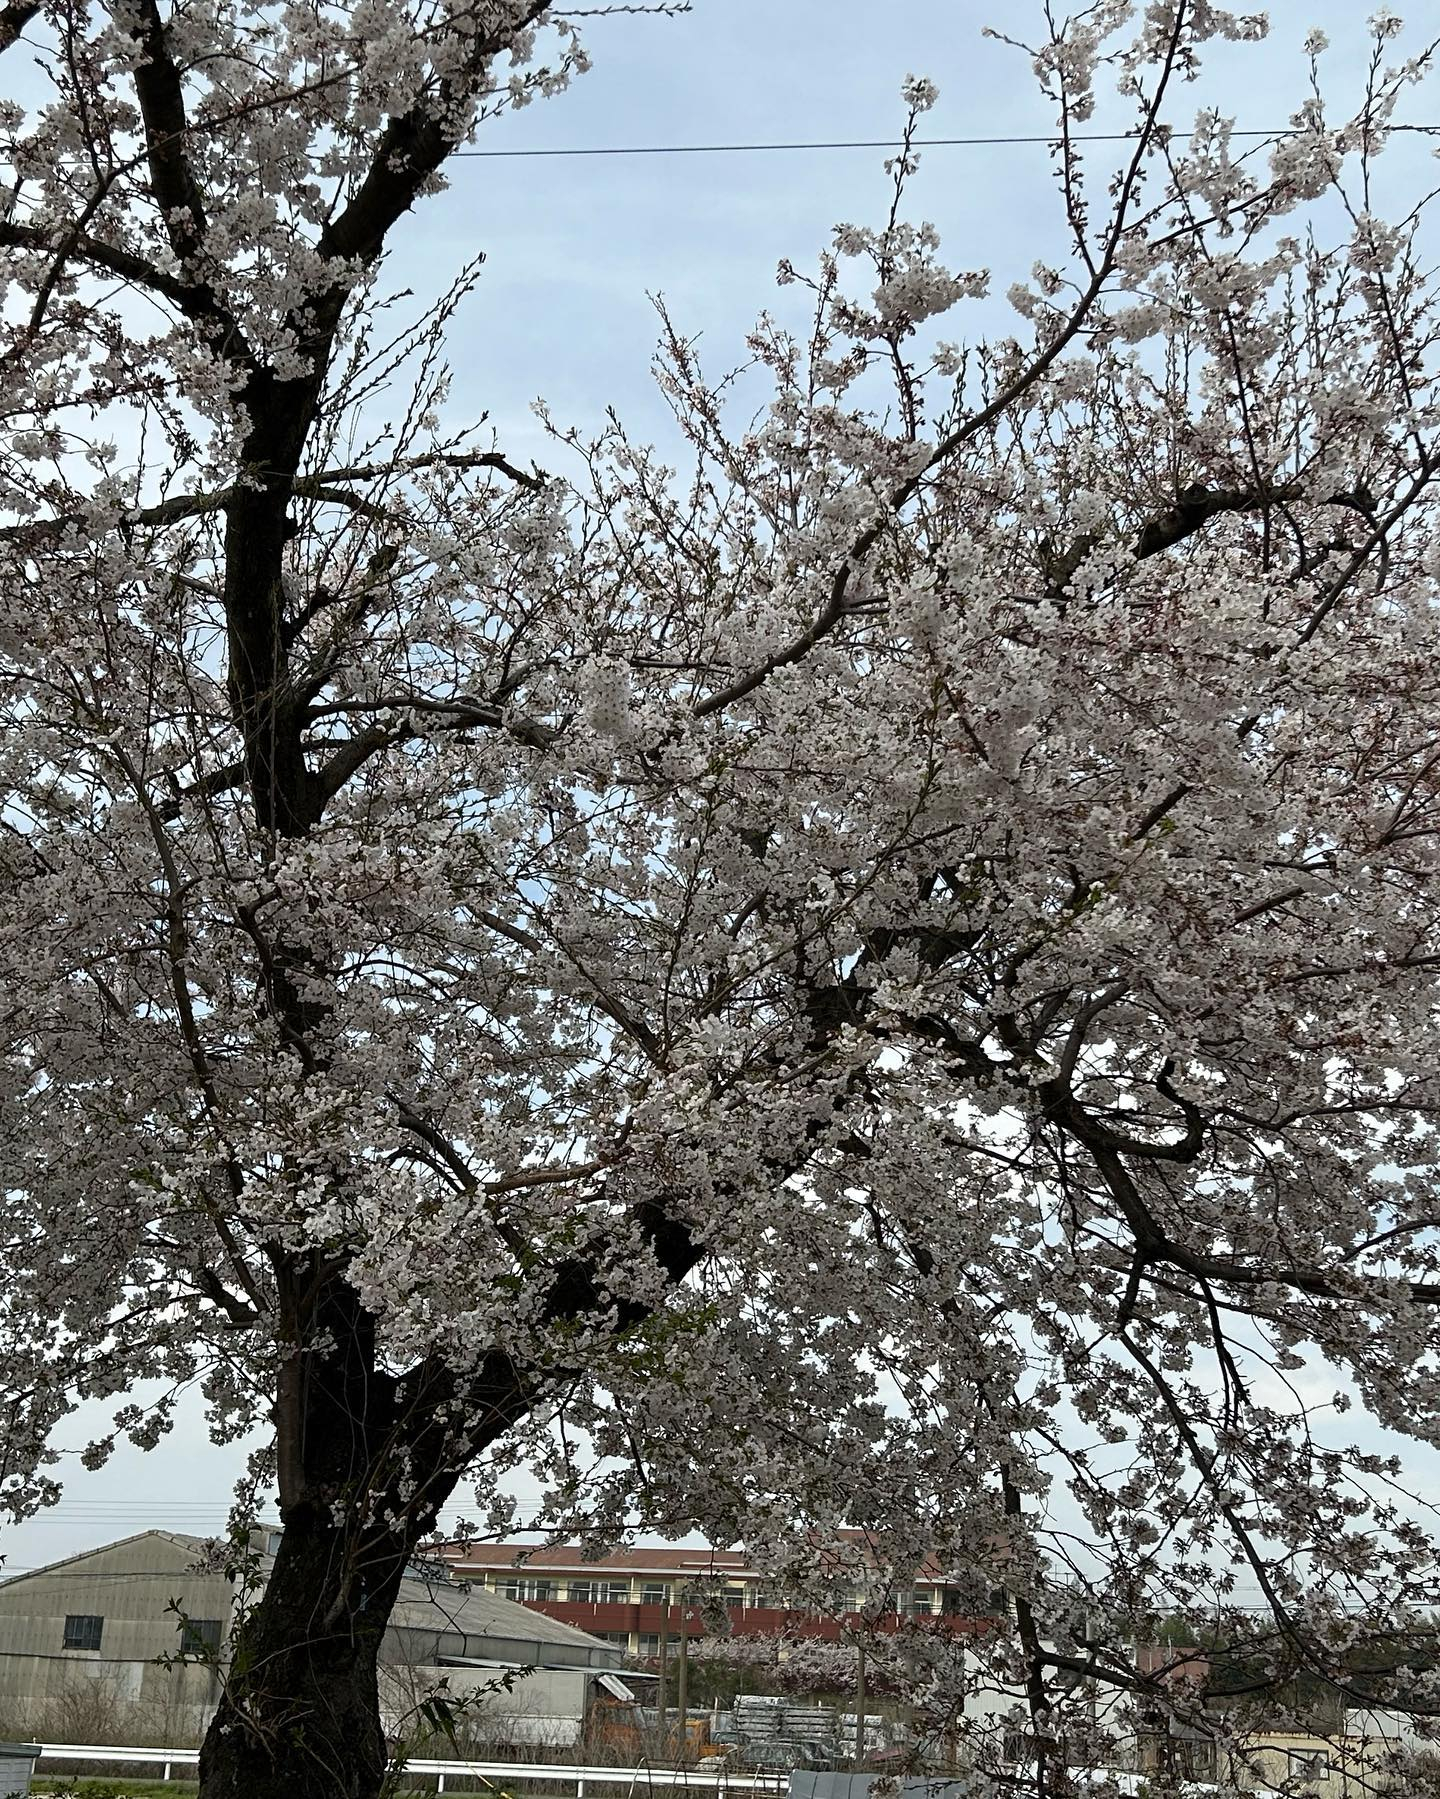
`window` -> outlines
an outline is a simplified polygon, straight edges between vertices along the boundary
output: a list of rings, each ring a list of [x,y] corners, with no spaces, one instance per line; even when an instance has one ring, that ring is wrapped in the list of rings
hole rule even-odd
[[[726,1587],[723,1596],[723,1602],[727,1609],[734,1610],[742,1609],[746,1602],[745,1590],[741,1587]]]
[[[181,1654],[189,1656],[212,1657],[218,1654],[221,1640],[221,1621],[217,1619],[198,1619],[184,1618],[181,1627]]]
[[[591,1581],[571,1581],[568,1586],[568,1598],[571,1603],[594,1604],[627,1602],[630,1597],[629,1583],[625,1581]]]
[[[654,1659],[658,1658],[660,1647],[660,1638],[658,1633],[647,1633],[643,1632],[638,1635],[636,1652],[640,1658]]]
[[[531,1601],[546,1601],[555,1596],[551,1582],[515,1576],[497,1577],[495,1589],[498,1595],[516,1602]]]
[[[913,1596],[913,1612],[917,1615],[930,1615],[934,1607],[934,1597],[929,1590],[916,1589]]]
[[[1216,1744],[1212,1741],[1182,1740],[1176,1744],[1181,1771],[1192,1779],[1214,1781],[1218,1762]]]
[[[88,1615],[66,1615],[64,1627],[63,1644],[64,1649],[92,1651],[98,1652],[101,1646],[104,1616]]]
[[[670,1589],[668,1584],[660,1582],[646,1582],[641,1585],[641,1604],[670,1604]]]

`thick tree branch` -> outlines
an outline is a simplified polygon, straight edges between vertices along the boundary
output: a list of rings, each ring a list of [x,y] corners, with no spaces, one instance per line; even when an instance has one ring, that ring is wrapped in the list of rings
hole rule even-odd
[[[182,81],[168,45],[165,26],[155,0],[134,0],[133,11],[126,16],[126,27],[143,53],[134,73],[134,84],[144,126],[151,191],[172,248],[187,276],[173,297],[183,312],[206,329],[217,348],[233,360],[253,367],[253,358],[236,319],[223,304],[203,272],[207,221],[204,197],[188,155],[188,123]]]
[[[1367,1301],[1367,1276],[1354,1275],[1340,1281],[1318,1270],[1289,1265],[1277,1258],[1260,1264],[1198,1251],[1179,1242],[1155,1219],[1107,1132],[1092,1123],[1080,1124],[1073,1114],[1065,1121],[1087,1148],[1107,1188],[1148,1261],[1169,1264],[1201,1281],[1245,1289],[1267,1286],[1287,1287],[1313,1297],[1364,1306]],[[1417,1304],[1440,1305],[1440,1283],[1403,1283],[1405,1297]],[[1394,1282],[1386,1282],[1377,1297],[1382,1306],[1392,1302]]]
[[[41,11],[40,0],[9,0],[9,3],[0,8],[0,54],[9,48],[20,36],[28,25]]]
[[[397,463],[377,462],[326,469],[297,481],[294,491],[304,493],[307,482],[329,485],[394,478],[398,475],[439,468],[462,472],[480,469],[494,469],[518,485],[537,492],[544,488],[545,478],[538,468],[528,472],[521,469],[499,452],[436,452],[407,458]]]
[[[334,260],[356,259],[368,265],[378,256],[389,230],[413,204],[425,184],[460,143],[474,86],[492,58],[507,49],[517,34],[539,21],[549,9],[552,0],[531,0],[519,19],[508,20],[498,31],[478,33],[468,47],[460,70],[446,78],[438,94],[429,95],[403,114],[389,120],[380,135],[368,171],[350,202],[322,233],[318,247],[321,256]]]
[[[194,290],[191,284],[157,269],[143,258],[85,233],[62,233],[12,221],[0,221],[0,246],[55,253],[59,265],[71,254],[96,268],[160,295],[182,309],[193,298]]]
[[[524,487],[537,490],[544,486],[543,477],[524,473],[499,453],[418,457],[393,464],[380,463],[328,470],[307,476],[256,470],[268,488],[287,495],[330,503],[390,520],[394,516],[359,496],[342,491],[345,484],[400,477],[415,471],[441,466],[457,469],[493,468]],[[255,491],[252,486],[234,485],[211,492],[175,495],[155,504],[128,509],[115,520],[113,529],[161,528],[223,512]],[[0,526],[0,542],[10,542],[24,548],[41,548],[61,542],[69,532],[86,525],[85,514],[74,511],[49,519]],[[13,228],[0,224],[0,246]],[[182,283],[175,283],[177,290],[192,291]]]

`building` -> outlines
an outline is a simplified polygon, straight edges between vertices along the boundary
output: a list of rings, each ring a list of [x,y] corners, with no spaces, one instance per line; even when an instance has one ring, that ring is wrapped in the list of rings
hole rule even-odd
[[[1411,1720],[1400,1714],[1357,1708],[1346,1712],[1342,1725],[1331,1733],[1257,1729],[1250,1732],[1241,1752],[1229,1758],[1243,1776],[1254,1777],[1259,1792],[1293,1794],[1295,1799],[1378,1799],[1382,1796],[1411,1799],[1436,1791],[1432,1783],[1440,1771],[1440,1758],[1432,1759],[1430,1772],[1417,1787],[1413,1774],[1396,1771],[1392,1758],[1401,1752],[1428,1749]]]
[[[856,1574],[838,1576],[827,1606],[801,1605],[775,1589],[742,1552],[671,1546],[625,1548],[600,1557],[586,1557],[576,1545],[545,1546],[508,1542],[443,1545],[432,1553],[449,1561],[455,1579],[574,1626],[624,1649],[633,1658],[654,1659],[660,1652],[662,1627],[670,1639],[705,1634],[699,1603],[724,1606],[734,1631],[747,1634],[788,1633],[838,1639],[859,1626],[893,1632],[907,1618],[933,1618],[955,1631],[980,1631],[993,1604],[961,1604],[961,1589],[937,1565],[924,1568],[904,1587],[888,1588],[878,1573],[863,1589]],[[860,1550],[865,1539],[857,1532],[846,1534]]]
[[[215,1555],[213,1542],[179,1533],[152,1529],[0,1583],[0,1734],[23,1732],[46,1740],[196,1742],[216,1707],[237,1592]],[[443,1681],[448,1698],[472,1703],[492,1740],[562,1745],[579,1740],[595,1688],[602,1685],[616,1698],[632,1697],[614,1675],[623,1652],[571,1625],[480,1590],[458,1591],[443,1569],[431,1567],[403,1581],[381,1652],[382,1709],[391,1732],[404,1733],[406,1716]],[[268,1576],[278,1533],[256,1533],[256,1581]]]

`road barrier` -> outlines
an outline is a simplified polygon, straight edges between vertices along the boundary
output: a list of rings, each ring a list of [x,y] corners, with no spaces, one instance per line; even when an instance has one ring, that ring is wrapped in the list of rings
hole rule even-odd
[[[549,1782],[574,1788],[574,1799],[586,1799],[587,1786],[624,1786],[628,1792],[677,1789],[699,1792],[779,1795],[787,1790],[788,1774],[732,1774],[722,1769],[712,1773],[693,1767],[605,1767],[407,1759],[403,1765],[405,1773],[437,1778],[437,1794],[446,1793],[446,1777],[480,1779],[504,1788],[516,1784]],[[41,1771],[46,1760],[161,1767],[163,1780],[172,1779],[172,1768],[187,1770],[198,1766],[198,1749],[43,1743],[36,1771]]]

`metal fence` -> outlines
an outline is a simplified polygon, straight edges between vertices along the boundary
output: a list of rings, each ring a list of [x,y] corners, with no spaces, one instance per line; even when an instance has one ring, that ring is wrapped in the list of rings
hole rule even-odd
[[[586,1799],[587,1790],[603,1786],[623,1788],[627,1794],[658,1789],[715,1793],[718,1799],[729,1793],[778,1795],[787,1789],[788,1775],[779,1773],[739,1775],[720,1770],[713,1773],[692,1767],[603,1767],[407,1759],[403,1765],[405,1774],[437,1778],[436,1793],[445,1794],[447,1778],[478,1779],[502,1788],[525,1783],[546,1783],[574,1789],[574,1799]],[[161,1779],[170,1780],[174,1769],[189,1770],[198,1767],[198,1749],[44,1743],[37,1767],[49,1762],[99,1763],[162,1769]]]

